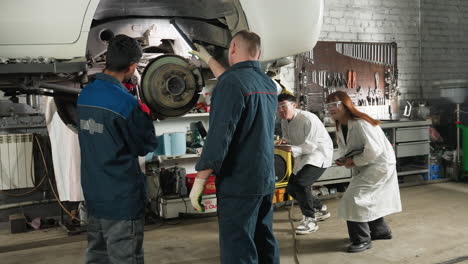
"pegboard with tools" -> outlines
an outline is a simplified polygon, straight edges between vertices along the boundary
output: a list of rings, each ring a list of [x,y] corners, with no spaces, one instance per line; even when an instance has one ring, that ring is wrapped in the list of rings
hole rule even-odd
[[[353,100],[358,109],[377,119],[384,120],[397,119],[398,108],[397,59],[396,53],[397,49],[396,43],[367,43],[345,42],[332,42],[318,41],[311,55],[299,55],[296,60],[296,77],[298,81],[296,87],[296,94],[300,95],[302,108],[317,113],[321,116],[325,115],[323,103],[328,95],[339,90],[345,91]]]

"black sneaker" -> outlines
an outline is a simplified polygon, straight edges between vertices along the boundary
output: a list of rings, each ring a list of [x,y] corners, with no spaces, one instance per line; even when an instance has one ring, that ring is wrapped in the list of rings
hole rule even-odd
[[[331,215],[329,211],[328,213],[327,207],[326,205],[322,205],[322,208],[320,210],[316,209],[315,210],[315,215],[314,215],[316,220],[318,221],[322,221],[330,217]]]

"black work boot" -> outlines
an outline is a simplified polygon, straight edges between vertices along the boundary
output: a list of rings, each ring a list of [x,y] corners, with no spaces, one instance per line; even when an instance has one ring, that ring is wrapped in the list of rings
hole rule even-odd
[[[372,244],[371,241],[368,241],[360,243],[354,244],[356,243],[351,244],[348,248],[348,252],[351,253],[355,253],[364,251],[364,250],[372,248]]]

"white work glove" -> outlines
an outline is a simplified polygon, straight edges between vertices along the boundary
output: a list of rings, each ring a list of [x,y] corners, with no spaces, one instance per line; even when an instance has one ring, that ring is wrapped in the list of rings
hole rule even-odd
[[[201,202],[203,193],[205,189],[205,186],[207,179],[205,179],[195,178],[195,180],[190,193],[189,196],[192,205],[194,209],[200,212],[204,212],[205,210],[204,206]]]
[[[189,53],[196,56],[207,64],[212,57],[204,47],[198,44],[194,43],[194,44],[197,49],[198,50],[195,50],[189,51]]]

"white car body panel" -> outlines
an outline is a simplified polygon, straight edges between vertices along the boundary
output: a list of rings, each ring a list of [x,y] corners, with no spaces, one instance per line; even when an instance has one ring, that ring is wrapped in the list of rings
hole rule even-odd
[[[2,16],[0,16],[0,58],[8,59],[19,58],[35,58],[42,57],[58,59],[71,59],[85,56],[88,34],[95,11],[100,0],[2,0],[0,4],[2,8]]]
[[[0,6],[3,12],[0,18],[0,63],[2,59],[47,58],[68,60],[78,58],[85,59],[87,40],[93,18],[100,0],[2,0]],[[239,0],[247,20],[250,30],[260,35],[262,39],[262,60],[267,61],[312,50],[318,38],[322,24],[324,0],[296,0],[292,1],[276,0]]]
[[[296,0],[292,1],[276,0],[240,0],[244,12],[248,22],[249,30],[255,32],[261,37],[262,43],[262,55],[261,60],[266,61],[297,54],[303,52],[312,50],[318,39],[322,25],[323,12],[324,4],[323,0]]]

